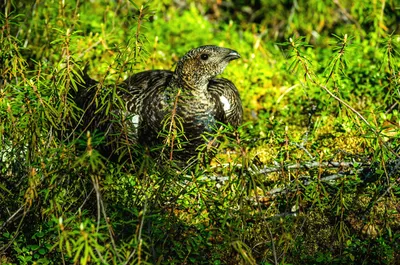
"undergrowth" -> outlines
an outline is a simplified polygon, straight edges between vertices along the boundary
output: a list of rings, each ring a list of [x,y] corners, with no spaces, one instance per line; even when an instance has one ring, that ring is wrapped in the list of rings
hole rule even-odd
[[[400,7],[396,1],[254,1],[250,4],[227,1],[188,1],[178,4],[173,1],[8,1],[0,3],[0,264],[328,264],[396,264],[400,258],[400,140],[399,89],[400,41],[397,11]],[[129,160],[110,159],[101,154],[108,138],[100,131],[88,131],[76,125],[86,111],[76,106],[74,95],[85,71],[99,82],[93,102],[96,112],[111,116],[124,134],[127,130],[124,118],[114,114],[126,106],[118,94],[118,84],[133,73],[151,69],[173,69],[179,57],[192,48],[207,44],[213,44],[238,50],[242,57],[230,65],[223,75],[233,81],[240,91],[244,107],[245,123],[236,131],[228,126],[221,127],[213,137],[221,144],[213,158],[201,151],[198,162],[176,169],[171,153],[184,139],[183,132],[166,123],[161,134],[170,140],[165,147],[166,161],[162,166],[147,155],[146,150],[128,142],[119,147]],[[201,146],[202,151],[211,146]]]

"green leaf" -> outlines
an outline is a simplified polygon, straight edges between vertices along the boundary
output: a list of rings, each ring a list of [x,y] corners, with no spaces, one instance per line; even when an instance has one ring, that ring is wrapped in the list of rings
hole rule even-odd
[[[38,254],[45,255],[47,252],[48,251],[44,248],[40,248],[38,252],[40,253]]]
[[[39,238],[45,237],[44,236],[45,234],[41,231],[36,233],[35,232],[35,236]]]
[[[35,251],[41,247],[38,245],[30,245],[29,248],[34,251]]]

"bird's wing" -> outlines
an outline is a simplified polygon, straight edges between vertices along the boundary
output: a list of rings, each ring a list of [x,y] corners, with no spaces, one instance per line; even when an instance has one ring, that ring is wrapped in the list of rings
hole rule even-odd
[[[130,112],[138,114],[143,104],[144,99],[152,96],[152,94],[156,93],[161,90],[165,89],[171,78],[173,74],[173,71],[163,70],[150,70],[148,71],[141,72],[132,76],[125,80],[122,87],[127,109]]]
[[[223,109],[224,117],[220,122],[233,125],[233,126],[238,127],[242,122],[243,116],[243,112],[241,100],[238,91],[236,87],[232,82],[227,79],[223,78],[219,78],[217,79],[212,79],[209,83],[208,89],[210,93],[216,101],[220,103],[220,107]]]

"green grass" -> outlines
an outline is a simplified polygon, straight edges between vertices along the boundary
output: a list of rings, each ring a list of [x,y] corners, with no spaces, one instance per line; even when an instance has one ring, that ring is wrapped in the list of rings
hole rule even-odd
[[[253,4],[218,1],[123,1],[4,1],[0,5],[0,264],[361,264],[396,264],[400,258],[400,198],[399,180],[400,107],[399,67],[400,38],[398,25],[400,5],[395,1],[249,1]],[[223,76],[233,81],[241,92],[245,121],[236,138],[229,127],[218,133],[222,144],[216,157],[208,164],[198,164],[181,171],[168,164],[160,166],[134,146],[128,146],[124,150],[137,154],[133,160],[123,164],[103,158],[98,150],[104,143],[100,133],[70,130],[84,111],[76,107],[72,96],[82,70],[86,65],[90,76],[103,84],[94,104],[107,113],[119,106],[115,85],[136,72],[151,69],[173,69],[180,56],[192,48],[207,44],[213,44],[238,50],[242,57],[228,65]]]

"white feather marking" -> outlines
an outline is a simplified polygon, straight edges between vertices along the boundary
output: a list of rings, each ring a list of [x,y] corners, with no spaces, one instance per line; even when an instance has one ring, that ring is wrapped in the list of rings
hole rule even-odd
[[[223,105],[223,109],[226,111],[230,110],[231,105],[230,104],[229,100],[224,96],[220,96],[220,100]]]
[[[131,120],[135,128],[139,127],[138,126],[139,120],[139,115],[134,115],[133,117],[132,115],[132,120]]]

